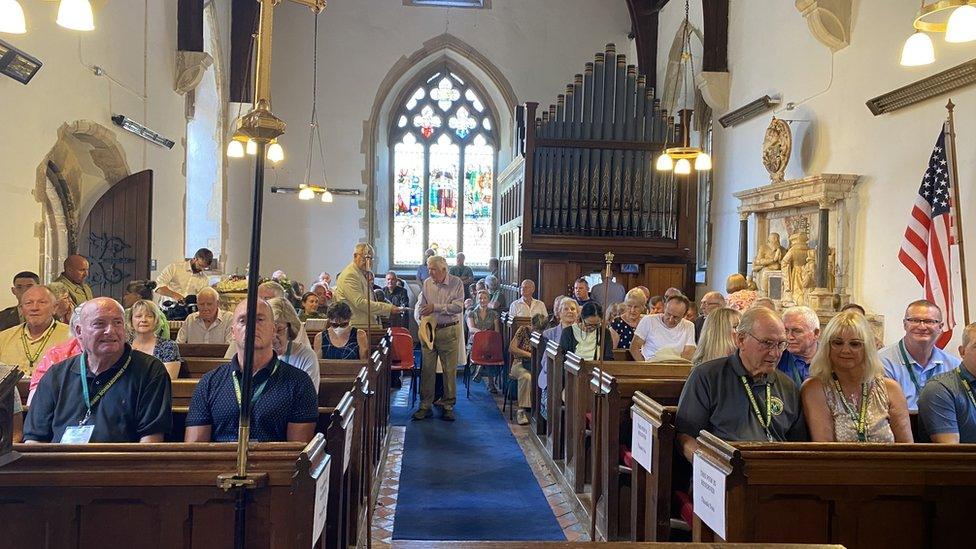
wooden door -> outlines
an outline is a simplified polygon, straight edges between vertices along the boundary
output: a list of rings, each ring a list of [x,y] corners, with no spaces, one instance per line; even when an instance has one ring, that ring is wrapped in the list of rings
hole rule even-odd
[[[79,240],[79,253],[90,260],[89,282],[95,296],[107,296],[121,300],[125,286],[129,281],[149,279],[151,251],[152,181],[152,170],[144,170],[121,180],[114,185],[99,199],[83,224]]]

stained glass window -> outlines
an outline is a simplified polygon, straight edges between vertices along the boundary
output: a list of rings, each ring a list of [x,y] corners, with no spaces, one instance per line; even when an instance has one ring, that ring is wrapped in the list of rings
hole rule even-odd
[[[493,204],[494,176],[497,147],[492,116],[478,90],[447,68],[442,67],[418,78],[419,84],[391,116],[393,210],[392,245],[393,265],[403,267],[420,265],[426,248],[431,248],[441,255],[453,260],[459,252],[464,252],[468,266],[485,266],[492,255]]]

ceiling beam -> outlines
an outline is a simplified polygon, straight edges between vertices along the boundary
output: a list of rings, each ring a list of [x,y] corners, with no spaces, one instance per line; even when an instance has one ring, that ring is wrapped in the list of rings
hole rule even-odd
[[[204,7],[204,0],[178,0],[178,51],[191,51],[200,52],[204,51],[204,25],[203,21]]]
[[[656,67],[658,32],[659,28],[658,17],[659,12],[667,4],[669,0],[627,0],[628,9],[630,14],[632,25],[631,37],[636,41],[638,71],[646,76],[648,87],[656,87]]]
[[[728,42],[729,0],[702,0],[704,25],[703,54],[702,70],[708,72],[728,72]]]
[[[233,0],[231,16],[231,41],[230,64],[229,99],[231,102],[252,103],[252,88],[254,76],[251,70],[252,64],[253,38],[258,29],[260,3],[253,0]]]

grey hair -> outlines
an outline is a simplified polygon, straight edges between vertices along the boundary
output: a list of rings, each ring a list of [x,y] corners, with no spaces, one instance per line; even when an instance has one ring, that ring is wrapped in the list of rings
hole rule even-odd
[[[446,268],[447,267],[447,263],[446,259],[442,256],[436,255],[431,255],[426,260],[426,265],[429,267],[436,265]]]
[[[80,326],[81,320],[81,314],[82,308],[84,304],[81,304],[73,308],[72,314],[69,321],[69,325],[71,329],[72,335],[77,326]]]
[[[782,314],[784,320],[789,316],[795,315],[801,317],[810,330],[818,330],[820,327],[820,321],[818,316],[814,310],[810,307],[801,305],[787,308]]]
[[[35,288],[40,288],[47,292],[53,303],[57,301],[59,297],[55,293],[49,286],[40,285],[36,285],[29,288],[22,293],[19,301],[22,302],[27,293],[35,290]]]
[[[965,327],[963,332],[962,339],[962,347],[968,346],[970,342],[976,339],[976,322],[973,322]]]
[[[273,317],[275,322],[282,322],[288,324],[288,332],[289,340],[294,340],[298,335],[301,326],[301,322],[294,308],[288,300],[284,298],[276,298],[269,299],[268,304],[271,309]]]
[[[285,298],[285,293],[284,288],[278,282],[274,281],[267,281],[259,284],[259,289],[263,288],[272,290],[274,294],[275,298]]]
[[[780,315],[775,311],[762,307],[748,309],[743,315],[735,332],[740,335],[751,333],[756,322],[763,318],[770,320],[774,320],[781,322]]]
[[[219,293],[212,287],[208,286],[199,290],[196,294],[197,298],[207,295],[211,296],[219,300]]]
[[[492,275],[489,275],[484,278],[486,288],[493,289],[497,289],[499,286],[499,281],[497,277]]]
[[[372,248],[370,244],[364,242],[360,242],[355,245],[354,250],[354,254],[363,254],[367,249],[371,250]]]

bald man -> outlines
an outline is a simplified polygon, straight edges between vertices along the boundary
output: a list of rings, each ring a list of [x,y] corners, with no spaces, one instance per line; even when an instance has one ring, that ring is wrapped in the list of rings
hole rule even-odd
[[[17,366],[29,377],[33,371],[35,366],[50,348],[66,341],[70,338],[70,332],[67,325],[57,321],[54,317],[56,299],[53,293],[45,286],[33,286],[21,293],[19,306],[25,321],[19,325],[0,332],[0,363]]]
[[[257,301],[252,374],[251,440],[258,442],[290,441],[295,442],[308,442],[314,435],[318,414],[316,389],[307,373],[279,359],[274,350],[276,324],[272,308],[265,300]],[[205,374],[199,381],[192,397],[186,421],[185,442],[229,442],[238,440],[239,419],[242,394],[241,378],[245,356],[247,302],[243,301],[234,309],[232,333],[237,350],[229,362]]]
[[[56,442],[78,444],[93,442],[162,442],[165,434],[171,430],[171,384],[169,375],[159,359],[132,349],[127,342],[123,307],[112,298],[100,297],[89,301],[81,308],[75,334],[81,344],[82,353],[52,366],[41,380],[31,402],[24,428],[24,442]]]
[[[89,261],[83,256],[77,254],[68,256],[63,263],[63,271],[55,281],[63,283],[67,290],[74,307],[86,301],[92,299],[93,295],[91,287],[85,281],[89,274]]]

